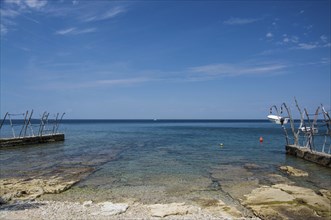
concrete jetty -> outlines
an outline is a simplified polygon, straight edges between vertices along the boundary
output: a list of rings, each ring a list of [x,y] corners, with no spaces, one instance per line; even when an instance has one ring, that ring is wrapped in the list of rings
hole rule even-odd
[[[304,159],[321,165],[327,167],[331,168],[331,154],[329,154],[321,152],[312,151],[308,148],[304,147],[300,147],[293,145],[286,145],[286,153],[290,155],[296,156],[296,157]]]
[[[286,139],[286,153],[321,165],[327,167],[331,168],[331,146],[329,145],[331,136],[331,120],[330,109],[328,112],[322,104],[318,106],[314,114],[309,114],[306,108],[302,111],[295,97],[295,101],[300,117],[300,121],[295,121],[292,117],[292,112],[286,103],[282,103],[281,107],[279,112],[276,105],[271,106],[269,115],[267,116],[270,121],[281,126],[284,132]],[[291,134],[290,137],[286,126],[289,121]],[[298,145],[301,138],[302,146]],[[271,113],[274,109],[276,114]],[[285,113],[286,115],[281,115]]]
[[[45,111],[41,116],[40,120],[32,119],[33,109],[29,115],[29,111],[26,111],[26,113],[12,114],[8,112],[5,115],[3,119],[0,123],[0,130],[1,134],[3,129],[8,132],[4,132],[4,135],[8,136],[10,129],[12,133],[12,137],[6,137],[0,138],[0,148],[5,147],[9,147],[26,145],[46,143],[53,142],[64,141],[65,135],[58,131],[60,123],[62,120],[65,113],[60,116],[60,112],[56,114],[53,119],[50,119],[50,113]],[[39,131],[34,131],[36,127]]]
[[[65,137],[66,136],[62,133],[59,133],[55,134],[47,134],[35,136],[16,137],[6,138],[1,138],[0,141],[0,148],[3,147],[7,147],[18,146],[34,144],[46,143],[53,142],[64,141]]]

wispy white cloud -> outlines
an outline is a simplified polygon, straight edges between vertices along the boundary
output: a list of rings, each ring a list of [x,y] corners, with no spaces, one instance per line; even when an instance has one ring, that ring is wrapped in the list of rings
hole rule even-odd
[[[47,4],[47,0],[25,0],[25,3],[28,7],[36,9],[39,9],[43,7]]]
[[[0,9],[0,13],[1,17],[2,17],[12,18],[17,16],[20,14],[16,11],[11,9]]]
[[[154,79],[145,77],[140,77],[142,78],[135,78],[117,79],[112,79],[98,80],[93,83],[95,85],[126,85],[137,84],[151,81],[156,79]]]
[[[297,63],[296,66],[302,66],[315,65],[319,65],[317,66],[324,65],[329,65],[330,63],[330,58],[324,58],[326,57],[319,59],[321,60],[307,62],[301,63]]]
[[[321,35],[320,38],[322,41],[322,42],[326,43],[328,38],[327,37],[326,35]]]
[[[44,66],[38,61],[38,65],[31,69],[34,75],[34,83],[42,84],[44,86],[36,86],[30,85],[32,88],[45,90],[64,89],[88,89],[128,86],[135,86],[147,83],[159,82],[170,83],[185,83],[207,81],[218,80],[227,77],[235,78],[246,77],[266,77],[289,73],[289,69],[298,66],[329,64],[330,60],[328,57],[318,61],[307,63],[294,63],[276,62],[256,60],[247,60],[243,62],[235,63],[220,63],[189,67],[175,71],[149,70],[134,70],[125,64],[125,68],[115,68],[117,71],[109,71],[109,69],[113,69],[116,65],[111,68],[104,66],[94,72],[94,79],[90,79],[88,74],[91,69],[96,69],[94,64],[88,64],[84,66],[85,63],[48,63]],[[43,74],[49,69],[54,69],[54,66],[61,67],[65,67],[63,72],[55,74]],[[81,77],[73,80],[72,76],[76,75],[67,74],[69,68],[71,72],[80,73]],[[49,68],[50,64],[52,68]],[[40,75],[35,75],[37,73]]]
[[[3,1],[7,4],[19,5],[23,4],[23,1],[21,0],[5,0]]]
[[[331,61],[330,57],[324,57],[326,58],[322,58],[320,62],[323,64],[330,64],[331,62]]]
[[[287,34],[283,34],[283,38],[282,43],[286,43],[285,44],[289,43],[293,43],[295,44],[299,42],[299,37],[295,36],[288,36]]]
[[[48,90],[59,89],[77,89],[96,88],[105,87],[126,86],[132,86],[137,85],[155,80],[155,79],[151,78],[141,77],[137,77],[133,78],[113,79],[111,79],[91,80],[87,81],[80,81],[76,80],[72,81],[55,81],[53,80],[49,83],[43,83],[43,86],[38,87],[38,89]]]
[[[69,34],[73,32],[76,28],[66,28],[68,29],[64,29],[56,31],[56,34],[63,35]]]
[[[223,23],[227,25],[243,25],[253,23],[258,21],[262,19],[252,18],[244,18],[232,17],[229,19],[224,21]]]
[[[47,0],[5,0],[5,3],[15,5],[19,7],[21,9],[29,8],[38,10],[39,9],[43,8],[48,2]]]
[[[0,33],[2,37],[3,36],[6,35],[11,27],[16,25],[16,22],[14,22],[14,18],[20,14],[16,11],[11,9],[2,9],[1,7],[0,12],[0,17],[1,15],[0,24],[1,29]]]
[[[41,11],[44,9],[48,2],[47,0],[2,0],[4,5],[4,7],[0,9],[1,21],[1,35],[4,35],[8,33],[12,26],[17,25],[16,22],[15,18],[19,16],[20,16],[35,23],[39,24],[40,22],[26,15],[28,14],[35,10],[36,11]]]
[[[8,32],[8,30],[6,26],[2,24],[0,24],[0,34],[3,35],[7,34]]]
[[[310,43],[300,43],[295,47],[291,48],[294,49],[310,50],[314,49],[319,48],[326,48],[331,47],[331,44],[330,43],[322,42],[324,43],[316,42],[312,42]]]
[[[297,47],[294,48],[296,49],[300,49],[309,50],[314,49],[320,46],[316,43],[299,43]]]
[[[110,19],[115,17],[127,11],[128,10],[124,7],[120,6],[117,6],[105,12],[104,13],[91,15],[87,17],[83,18],[83,21],[87,22],[98,21]]]
[[[283,34],[282,37],[281,41],[276,42],[277,45],[284,46],[283,50],[284,49],[288,49],[293,50],[293,49],[302,50],[312,50],[318,48],[323,48],[330,47],[330,42],[328,42],[328,37],[325,35],[324,34],[319,37],[320,38],[315,41],[307,42],[303,42],[299,37],[294,35],[292,36],[286,35],[288,34]]]
[[[202,74],[210,76],[221,76],[232,77],[246,75],[272,74],[274,74],[284,70],[287,66],[288,65],[282,64],[257,64],[253,65],[243,64],[227,64],[221,63],[219,64],[213,64],[194,67],[189,68],[189,72],[195,73]]]
[[[73,0],[72,3],[74,5],[78,5],[79,3],[79,1],[77,0]]]
[[[75,35],[80,34],[84,34],[89,33],[96,32],[97,29],[95,28],[88,28],[84,29],[81,29],[75,30],[71,33]]]
[[[305,30],[310,31],[313,27],[313,25],[308,25],[303,27],[305,28],[303,29],[307,29]]]
[[[273,36],[274,35],[270,32],[269,31],[266,35],[267,38],[272,38]]]
[[[56,31],[55,34],[62,35],[76,35],[89,33],[96,32],[97,29],[95,28],[91,28],[79,29],[75,27],[71,27],[73,28],[69,28]]]
[[[121,4],[108,2],[106,1],[96,5],[88,1],[81,2],[78,0],[73,0],[69,1],[73,5],[64,4],[65,1],[35,0],[0,0],[3,4],[0,9],[1,18],[0,22],[2,25],[1,35],[5,35],[9,33],[13,30],[18,30],[20,22],[16,17],[20,17],[40,25],[42,21],[36,20],[33,12],[36,11],[40,12],[44,17],[63,17],[77,23],[77,19],[80,22],[96,22],[114,18],[126,12],[128,7]],[[56,34],[63,35],[75,35],[95,32],[96,28],[82,28],[74,28],[56,31]],[[16,29],[12,27],[16,25]]]
[[[286,51],[284,50],[286,49],[277,48],[275,49],[271,49],[265,50],[255,55],[258,56],[273,55],[279,53]]]

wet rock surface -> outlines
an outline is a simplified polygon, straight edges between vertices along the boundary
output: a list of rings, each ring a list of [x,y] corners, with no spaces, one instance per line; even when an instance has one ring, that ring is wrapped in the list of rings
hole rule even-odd
[[[254,214],[263,219],[331,219],[331,200],[326,196],[317,194],[313,190],[306,188],[292,185],[282,184],[276,184],[271,186],[263,186],[254,190],[249,194],[245,196],[246,198],[243,202],[243,204],[253,210]]]
[[[196,201],[198,205],[199,203],[199,207],[217,215],[217,213],[226,213],[230,216],[228,217],[243,218],[245,214],[238,210],[239,209],[235,206],[227,204],[223,201],[218,199],[204,198],[198,198],[194,201]]]
[[[310,175],[308,173],[299,169],[297,169],[291,166],[282,166],[281,165],[280,170],[292,176],[301,177]]]
[[[320,189],[316,191],[305,187],[295,186],[293,182],[280,173],[263,173],[263,168],[254,164],[246,164],[242,166],[227,165],[214,168],[211,172],[211,177],[218,182],[222,190],[228,193],[234,200],[238,201],[246,208],[252,211],[254,215],[264,219],[331,219],[331,191],[326,189]],[[301,177],[307,177],[309,173],[289,166],[285,166],[279,169],[290,176]],[[246,216],[248,215],[246,211]]]
[[[157,219],[161,218],[168,219],[290,219],[331,219],[331,191],[324,189],[314,190],[303,187],[297,186],[279,171],[275,173],[263,173],[263,167],[254,164],[246,164],[242,166],[224,165],[212,168],[209,176],[198,179],[193,176],[178,182],[166,175],[152,185],[144,186],[144,182],[137,182],[133,185],[127,185],[115,188],[113,187],[106,190],[100,190],[82,185],[66,190],[85,177],[93,173],[94,169],[89,167],[78,167],[73,168],[63,167],[33,178],[17,179],[0,179],[0,202],[5,204],[0,205],[0,219],[119,219]],[[166,188],[159,183],[173,182],[172,187]],[[108,180],[116,185],[116,180]],[[189,187],[194,180],[194,187]],[[106,184],[100,180],[99,184]],[[60,201],[54,201],[55,197]]]
[[[76,183],[94,171],[94,169],[89,167],[85,167],[81,168],[62,168],[62,170],[58,172],[52,172],[52,176],[51,174],[22,179],[11,178],[7,179],[0,179],[0,201],[2,204],[19,200],[32,200],[39,197],[44,194],[55,194],[60,193],[68,189]]]
[[[219,183],[219,184],[223,191],[229,193],[232,197],[237,199],[242,198],[246,194],[250,192],[254,189],[258,187],[259,187],[259,183],[258,179],[254,177],[254,174],[247,169],[243,167],[230,165],[222,165],[224,166],[215,167],[215,168],[211,170],[211,178]]]

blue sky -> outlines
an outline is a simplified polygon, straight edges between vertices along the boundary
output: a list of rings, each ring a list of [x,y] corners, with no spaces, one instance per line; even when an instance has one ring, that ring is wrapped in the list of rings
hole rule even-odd
[[[38,0],[1,0],[1,118],[7,111],[17,113],[32,109],[36,112],[66,112],[66,118],[147,119],[151,118],[168,119],[265,119],[271,105],[285,102],[294,109],[294,95],[301,105],[312,112],[322,103],[330,110],[330,1],[146,1]]]

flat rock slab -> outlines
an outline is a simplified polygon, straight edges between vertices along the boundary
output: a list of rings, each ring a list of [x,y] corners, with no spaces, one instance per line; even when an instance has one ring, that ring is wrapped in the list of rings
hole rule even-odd
[[[111,202],[103,202],[98,204],[100,207],[100,211],[98,212],[92,213],[92,215],[99,215],[108,216],[117,215],[126,212],[129,206],[128,204],[121,203],[115,204]]]
[[[249,194],[245,196],[247,198],[242,202],[245,206],[253,210],[255,214],[263,219],[313,219],[317,218],[322,219],[330,219],[331,207],[331,202],[327,195],[331,192],[325,190],[319,194],[315,193],[313,190],[306,188],[292,185],[282,184],[276,184],[272,186],[263,186],[254,190]]]
[[[58,178],[48,180],[42,179],[4,179],[0,180],[0,200],[4,203],[13,200],[27,200],[34,199],[46,193],[59,193],[64,191],[71,187],[71,186],[78,181],[64,181]]]
[[[242,213],[233,205],[229,205],[227,204],[223,201],[218,199],[206,198],[196,198],[195,201],[196,202],[200,205],[199,206],[206,210],[207,210],[212,213],[214,213],[219,216],[221,212],[222,213],[223,213],[224,218],[231,218],[229,219],[235,218],[239,218],[244,217],[243,213]]]
[[[329,211],[329,212],[331,216],[331,202],[327,197],[316,194],[312,189],[305,188],[292,185],[281,184],[277,184],[273,186],[273,188],[277,188],[294,196],[299,203],[303,203],[317,211]],[[324,190],[329,193],[331,192],[326,190]]]
[[[278,203],[285,203],[292,202],[295,198],[295,197],[288,193],[281,190],[281,189],[269,187],[263,187],[255,189],[247,197],[245,204],[251,204],[256,205],[269,203],[273,203],[277,202]]]
[[[287,166],[282,166],[281,165],[280,170],[283,171],[292,176],[300,177],[304,176],[308,176],[308,173],[299,169],[293,168],[295,167]]]
[[[29,200],[34,199],[44,194],[57,194],[62,192],[68,189],[76,183],[94,171],[94,169],[89,167],[82,167],[72,168],[62,168],[58,170],[53,171],[42,176],[22,179],[11,178],[9,179],[0,179],[0,203],[6,203],[11,201],[20,200]]]
[[[185,215],[194,211],[195,209],[195,208],[191,206],[185,205],[185,203],[173,203],[169,204],[158,204],[150,205],[148,206],[151,212],[151,215],[154,217],[164,217],[172,215]]]

